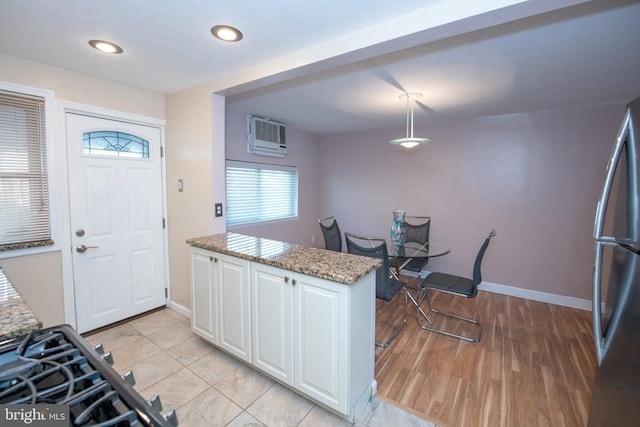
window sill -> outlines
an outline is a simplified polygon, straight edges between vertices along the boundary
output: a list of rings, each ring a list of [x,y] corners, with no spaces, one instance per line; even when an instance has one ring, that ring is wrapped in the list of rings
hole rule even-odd
[[[43,241],[38,241],[32,242],[20,243],[5,245],[0,245],[0,252],[7,252],[17,250],[36,248],[48,246],[52,246],[56,243],[52,240],[47,240]]]

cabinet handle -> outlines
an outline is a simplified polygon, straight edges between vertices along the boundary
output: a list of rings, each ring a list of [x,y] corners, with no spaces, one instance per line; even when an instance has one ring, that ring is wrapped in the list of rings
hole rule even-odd
[[[212,261],[214,260],[214,257],[212,256],[209,257],[211,262]]]
[[[218,258],[216,257],[210,256],[209,258],[211,259],[209,260],[217,263],[218,262]]]
[[[292,285],[295,286],[297,282],[294,278],[292,281]]]
[[[288,283],[289,282],[289,278],[290,277],[286,276],[284,278],[285,283]]]
[[[218,262],[218,258],[216,257],[214,257],[214,262],[217,263]]]

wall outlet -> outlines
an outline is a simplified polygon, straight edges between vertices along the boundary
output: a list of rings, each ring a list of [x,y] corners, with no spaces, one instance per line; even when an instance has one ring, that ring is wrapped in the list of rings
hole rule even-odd
[[[221,217],[223,216],[222,203],[215,203],[214,208],[215,206],[215,217]]]
[[[315,235],[312,235],[311,238],[311,242],[312,244],[316,242],[316,238]]]

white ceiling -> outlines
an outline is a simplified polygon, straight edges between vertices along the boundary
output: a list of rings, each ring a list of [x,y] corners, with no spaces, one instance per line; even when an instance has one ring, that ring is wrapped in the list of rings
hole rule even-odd
[[[640,2],[624,0],[492,0],[350,0],[289,0],[255,1],[158,0],[150,1],[111,0],[104,2],[81,0],[1,0],[0,5],[0,52],[52,65],[163,94],[171,94],[200,84],[227,97],[227,108],[232,111],[265,116],[314,133],[329,133],[404,125],[405,103],[397,97],[404,91],[424,93],[416,113],[416,122],[523,112],[585,104],[629,101],[640,94]],[[233,25],[245,33],[242,41],[233,45],[214,39],[208,30],[215,24]],[[124,50],[123,55],[106,55],[89,48],[89,39],[104,39],[119,44]]]

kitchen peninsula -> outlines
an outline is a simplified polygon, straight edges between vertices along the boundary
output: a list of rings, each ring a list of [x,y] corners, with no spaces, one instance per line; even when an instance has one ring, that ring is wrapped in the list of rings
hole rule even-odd
[[[382,265],[379,260],[233,233],[225,233],[186,240],[190,247],[192,293],[192,330],[208,342],[328,409],[353,422],[376,390],[374,374],[375,296],[375,269]]]

